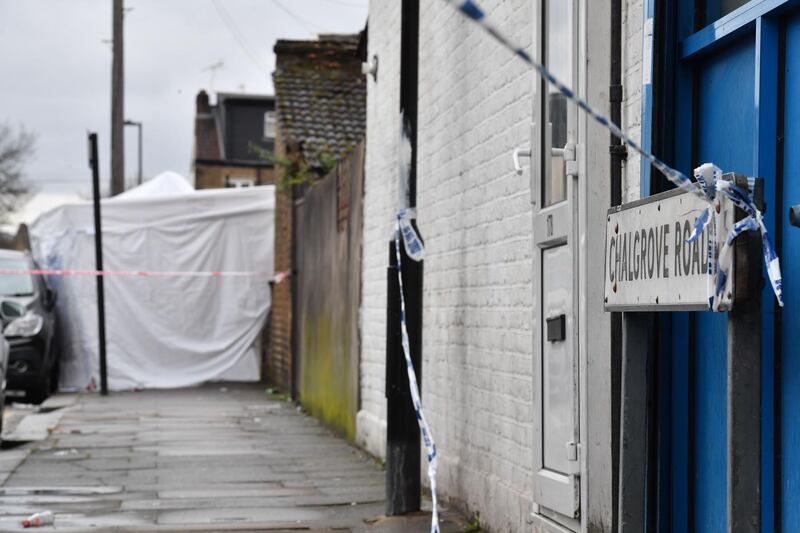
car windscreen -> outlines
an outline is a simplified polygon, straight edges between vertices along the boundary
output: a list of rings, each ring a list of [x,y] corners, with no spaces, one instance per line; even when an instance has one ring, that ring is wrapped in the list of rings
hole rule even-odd
[[[0,296],[29,296],[34,294],[34,281],[31,275],[11,274],[0,274]],[[28,262],[24,260],[4,259],[0,259],[0,271],[5,270],[29,270],[30,266]]]

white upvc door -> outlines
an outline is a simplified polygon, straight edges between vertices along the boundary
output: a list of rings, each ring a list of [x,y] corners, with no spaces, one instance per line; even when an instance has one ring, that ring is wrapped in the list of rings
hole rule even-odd
[[[581,439],[579,329],[579,247],[578,124],[577,107],[547,83],[537,78],[534,85],[534,118],[531,143],[531,178],[533,210],[534,274],[534,389],[533,498],[543,515],[557,514],[571,520],[580,517]],[[578,5],[577,0],[534,0],[534,56],[541,59],[557,78],[574,88],[578,87],[577,51]]]

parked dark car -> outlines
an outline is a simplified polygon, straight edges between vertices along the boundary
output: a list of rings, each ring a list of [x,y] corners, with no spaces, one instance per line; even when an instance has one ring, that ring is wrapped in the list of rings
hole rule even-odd
[[[55,336],[55,309],[56,294],[46,283],[42,276],[27,274],[0,274],[0,317],[3,327],[3,333],[10,346],[8,367],[6,397],[11,398],[23,396],[29,403],[40,403],[46,399],[57,385],[58,371],[58,347]],[[28,270],[36,268],[31,256],[25,252],[0,250],[0,270]]]

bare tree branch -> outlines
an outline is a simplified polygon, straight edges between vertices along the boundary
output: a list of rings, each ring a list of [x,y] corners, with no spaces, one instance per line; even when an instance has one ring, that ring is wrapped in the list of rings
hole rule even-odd
[[[30,199],[31,191],[29,186],[26,182],[25,166],[35,153],[36,136],[21,126],[15,129],[8,125],[0,123],[0,223],[6,223],[10,215],[22,207]]]

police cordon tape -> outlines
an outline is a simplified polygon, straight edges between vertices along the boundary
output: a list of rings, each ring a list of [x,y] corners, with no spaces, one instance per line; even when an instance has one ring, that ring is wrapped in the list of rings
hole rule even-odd
[[[290,272],[284,271],[275,273],[262,271],[139,271],[81,270],[59,269],[14,269],[0,268],[0,275],[24,275],[70,277],[183,277],[247,277],[268,278],[277,285],[290,277]]]
[[[437,455],[436,446],[426,419],[422,410],[419,388],[410,353],[410,345],[407,328],[405,299],[403,290],[401,248],[401,237],[408,257],[415,261],[421,261],[424,256],[424,248],[420,239],[411,223],[411,219],[415,217],[416,213],[414,209],[404,209],[397,213],[394,236],[401,309],[400,313],[402,346],[407,368],[409,384],[413,405],[427,455],[428,463],[427,473],[429,478],[432,501],[431,533],[439,533],[438,505],[436,489],[437,465]]]
[[[732,245],[735,239],[746,231],[759,231],[762,236],[762,247],[765,265],[779,305],[783,307],[782,296],[782,280],[778,258],[771,244],[761,211],[755,205],[753,194],[755,186],[755,178],[748,178],[748,190],[743,189],[732,182],[723,180],[721,168],[707,162],[695,170],[695,178],[708,202],[714,207],[722,194],[746,213],[746,217],[734,223],[717,258],[713,255],[711,243],[716,241],[716,227],[719,210],[706,208],[696,222],[692,233],[686,242],[694,242],[707,226],[709,230],[709,307],[715,311],[728,310],[722,306],[723,294],[733,261]]]
[[[572,89],[560,81],[542,64],[536,61],[521,47],[517,46],[488,20],[484,11],[472,0],[443,0],[454,5],[464,14],[477,23],[502,45],[521,59],[573,103],[632,149],[638,153],[677,187],[700,197],[709,204],[698,219],[693,234],[687,242],[695,240],[703,229],[710,225],[709,230],[715,236],[718,214],[713,207],[717,198],[726,198],[746,213],[747,217],[733,226],[717,257],[716,238],[708,238],[709,267],[713,263],[714,271],[709,268],[709,308],[715,311],[727,310],[721,307],[720,287],[724,287],[732,260],[731,246],[736,237],[745,231],[759,231],[762,237],[764,262],[771,285],[779,305],[783,307],[782,294],[782,279],[779,260],[771,243],[761,212],[755,204],[751,190],[745,190],[729,182],[719,179],[723,173],[714,165],[707,163],[695,169],[694,174],[700,186],[691,181],[686,175],[668,165],[642,147],[610,120],[576,95]]]

